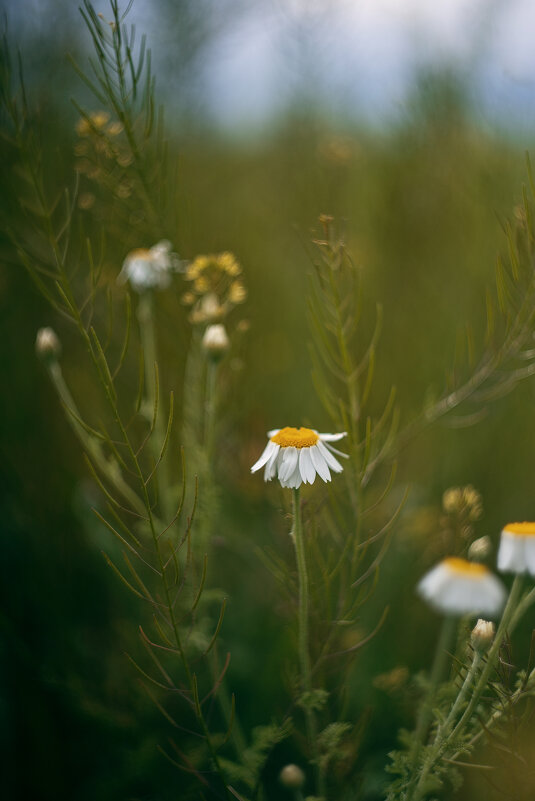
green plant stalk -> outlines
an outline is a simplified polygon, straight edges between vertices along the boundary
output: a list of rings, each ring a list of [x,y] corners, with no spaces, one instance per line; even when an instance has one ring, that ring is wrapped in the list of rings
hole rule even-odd
[[[181,639],[177,621],[175,616],[160,546],[160,542],[156,529],[157,521],[153,513],[147,486],[138,457],[135,452],[121,417],[110,385],[102,369],[87,331],[84,326],[77,306],[73,305],[73,315],[79,331],[88,349],[89,354],[101,381],[111,411],[129,455],[142,492],[144,505],[150,528],[152,538],[160,567],[166,602],[169,610],[170,622],[179,654],[184,668],[192,696],[194,697],[195,683]],[[206,741],[211,758],[224,789],[224,796],[227,801],[231,801],[230,795],[221,765],[211,738],[207,724],[201,709],[199,709],[199,723]]]
[[[463,727],[470,719],[478,703],[480,698],[486,687],[491,673],[498,659],[500,648],[509,625],[513,620],[518,604],[518,600],[521,593],[523,580],[521,575],[516,575],[513,582],[507,602],[498,627],[494,641],[488,652],[486,663],[480,675],[469,703],[459,721],[453,730],[452,736],[455,737],[461,732]]]
[[[413,793],[409,791],[406,801],[420,801],[424,790],[425,781],[443,750],[450,735],[454,738],[460,734],[465,725],[470,720],[479,700],[487,685],[490,674],[495,666],[503,639],[510,623],[517,622],[518,618],[517,613],[521,606],[518,602],[522,585],[522,577],[517,575],[514,580],[494,641],[488,653],[486,662],[480,674],[467,707],[455,727],[451,729],[456,714],[465,700],[482,658],[476,653],[471,668],[468,673],[443,727],[439,728],[435,740],[434,747],[430,752],[423,766],[422,772]]]
[[[146,510],[143,502],[122,476],[119,467],[116,462],[110,462],[106,457],[99,441],[83,428],[69,412],[66,416],[73,430],[83,447],[102,473],[122,496],[138,514],[145,516]],[[63,376],[60,364],[57,360],[52,360],[48,366],[48,372],[58,395],[65,407],[81,419],[81,416]]]
[[[444,676],[450,655],[449,653],[456,630],[457,626],[457,619],[450,615],[444,618],[438,642],[436,647],[434,659],[430,677],[428,692],[420,708],[415,732],[416,740],[418,744],[418,753],[425,738],[431,718],[432,710],[432,706],[438,686],[442,680]]]
[[[204,423],[204,446],[206,453],[210,470],[213,464],[215,444],[215,432],[216,412],[218,400],[217,395],[219,364],[214,358],[208,357],[207,361],[206,378],[205,410]]]
[[[423,765],[419,780],[416,785],[413,797],[415,801],[420,801],[425,787],[425,783],[430,772],[433,768],[444,749],[449,737],[457,713],[465,701],[471,687],[477,674],[481,660],[481,654],[476,650],[470,667],[467,672],[458,694],[445,721],[438,728],[432,748],[429,752]]]
[[[298,575],[299,596],[298,615],[298,648],[302,688],[303,694],[308,696],[307,702],[311,702],[312,684],[312,672],[309,645],[309,587],[303,533],[300,502],[300,489],[293,489],[293,526],[291,534],[294,543]],[[316,719],[314,711],[306,702],[304,706],[308,743],[311,756],[316,767],[317,787],[320,797],[325,798],[325,780],[324,771],[320,762],[317,742],[318,734]]]
[[[158,400],[158,408],[155,423],[154,435],[149,439],[154,461],[158,460],[161,447],[166,435],[164,419],[162,412],[162,394],[156,383],[156,370],[158,365],[155,321],[154,296],[152,290],[148,290],[140,294],[137,312],[140,334],[144,357],[145,377],[145,397],[142,411],[150,423],[155,405]],[[166,520],[171,518],[173,511],[171,492],[171,483],[169,473],[169,463],[165,454],[159,467],[159,493],[163,515]]]
[[[206,380],[204,404],[203,441],[206,463],[206,474],[205,479],[210,485],[208,497],[213,498],[211,487],[214,483],[215,440],[216,420],[216,413],[218,405],[218,387],[219,361],[208,356],[206,368]],[[247,746],[244,734],[235,709],[231,739],[237,756],[241,759]],[[226,721],[230,723],[231,718],[232,704],[225,676],[220,683],[217,698]],[[204,534],[202,541],[205,547],[212,532],[213,522],[213,509],[206,509],[203,522]],[[218,677],[213,673],[214,681]]]
[[[416,771],[421,751],[426,737],[432,714],[432,707],[438,686],[443,678],[449,658],[449,652],[457,627],[457,619],[452,616],[446,616],[443,621],[435,652],[427,693],[420,707],[415,730],[411,761],[413,776],[408,786],[407,791],[406,801],[411,801],[417,784]]]

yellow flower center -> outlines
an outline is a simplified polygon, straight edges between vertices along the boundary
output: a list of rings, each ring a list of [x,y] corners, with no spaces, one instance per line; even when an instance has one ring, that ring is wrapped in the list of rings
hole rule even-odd
[[[445,566],[455,573],[475,578],[479,578],[489,573],[488,569],[482,564],[455,557],[445,558],[443,562]]]
[[[520,536],[527,536],[525,537],[535,536],[535,522],[521,522],[519,523],[513,523],[507,524],[504,528],[504,532],[515,535]]]
[[[319,439],[318,434],[311,429],[302,427],[298,428],[292,427],[285,427],[272,437],[271,441],[282,447],[292,447],[299,448],[311,447],[317,443]]]

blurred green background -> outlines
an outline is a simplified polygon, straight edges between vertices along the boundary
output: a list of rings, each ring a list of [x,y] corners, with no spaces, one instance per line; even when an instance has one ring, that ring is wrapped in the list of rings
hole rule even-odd
[[[291,557],[279,491],[248,472],[263,445],[264,430],[289,424],[309,424],[326,431],[329,423],[313,393],[308,352],[306,300],[310,260],[306,250],[320,212],[341,220],[349,249],[360,269],[364,295],[363,338],[371,331],[376,301],[383,303],[384,319],[374,394],[378,409],[395,383],[405,422],[421,409],[429,387],[442,391],[445,372],[452,364],[458,330],[469,320],[476,332],[485,330],[485,287],[492,285],[496,255],[507,250],[502,223],[517,214],[531,133],[489,127],[455,65],[429,65],[416,73],[397,117],[382,126],[362,118],[327,113],[305,83],[301,98],[261,130],[222,131],[213,122],[194,79],[217,33],[232,21],[210,17],[205,31],[192,4],[160,4],[170,50],[157,56],[176,70],[175,105],[170,104],[171,146],[180,152],[176,229],[166,234],[183,258],[230,249],[242,263],[250,296],[237,315],[251,321],[244,352],[232,364],[231,412],[218,467],[224,492],[214,580],[231,598],[222,634],[222,649],[233,652],[229,676],[247,729],[287,709],[279,655],[294,636],[290,612],[256,550],[270,545]],[[166,737],[165,722],[144,696],[123,652],[137,652],[138,607],[109,570],[99,552],[109,544],[89,509],[98,495],[33,347],[37,328],[53,324],[64,343],[63,367],[75,395],[89,391],[83,349],[40,296],[3,236],[0,281],[1,446],[0,516],[2,531],[0,714],[5,762],[2,784],[6,797],[46,799],[181,799],[181,777],[155,750]],[[494,540],[507,520],[533,518],[533,379],[493,405],[477,427],[455,429],[442,424],[424,433],[401,454],[399,484],[412,489],[375,594],[362,619],[363,630],[371,630],[387,602],[395,608],[383,628],[357,661],[351,693],[354,717],[370,712],[370,725],[359,755],[362,799],[380,799],[387,752],[395,746],[398,726],[411,726],[411,698],[402,688],[388,692],[374,685],[374,677],[400,666],[416,670],[428,665],[438,618],[414,598],[414,584],[425,568],[428,543],[445,488],[472,483],[482,494],[485,513],[476,530]],[[57,181],[73,173],[76,117],[68,96],[87,97],[62,57],[66,49],[83,54],[87,37],[75,16],[50,9],[45,33],[19,21],[9,33],[28,64],[30,97],[40,105],[44,148],[51,156]],[[158,298],[159,332],[169,381],[179,392],[189,331],[178,278],[173,291]],[[471,774],[459,798],[508,798],[507,761],[492,786]],[[3,219],[13,220],[17,184],[6,149],[2,154]],[[285,743],[271,755],[266,773],[274,798],[285,796],[272,779],[283,764],[297,757]],[[520,665],[528,659],[530,621],[514,651]],[[521,773],[514,799],[532,798],[529,780]],[[525,758],[533,759],[534,736],[524,738]],[[119,271],[125,252],[110,245]],[[91,224],[98,233],[98,208]]]

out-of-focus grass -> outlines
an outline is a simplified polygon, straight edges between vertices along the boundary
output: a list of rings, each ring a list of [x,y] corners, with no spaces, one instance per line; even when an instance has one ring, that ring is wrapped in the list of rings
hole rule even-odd
[[[472,126],[458,107],[440,114],[441,97],[422,106],[394,131],[377,135],[363,129],[338,132],[311,116],[291,120],[270,141],[239,148],[209,138],[180,142],[181,162],[178,191],[178,230],[166,232],[183,258],[224,250],[234,251],[244,268],[250,295],[244,313],[252,322],[243,362],[237,365],[229,427],[220,451],[218,468],[225,495],[210,580],[231,596],[220,647],[233,653],[229,675],[245,727],[268,721],[274,712],[285,712],[288,701],[283,684],[282,646],[295,638],[290,612],[255,549],[270,545],[292,558],[277,488],[248,473],[269,427],[310,423],[324,431],[327,420],[314,397],[309,369],[305,301],[310,263],[306,249],[319,212],[344,218],[347,242],[361,271],[364,290],[363,333],[373,325],[376,300],[384,305],[384,321],[374,393],[379,405],[394,382],[406,420],[420,409],[428,385],[442,389],[444,370],[452,364],[457,329],[469,320],[476,332],[484,330],[484,287],[492,282],[496,253],[506,245],[499,221],[515,211],[524,174],[523,156],[514,146]],[[164,723],[139,689],[122,651],[136,651],[137,606],[123,591],[98,555],[106,537],[88,511],[96,492],[87,479],[77,447],[33,354],[34,331],[43,324],[56,324],[65,343],[65,368],[75,394],[90,392],[80,347],[39,297],[21,267],[6,266],[0,284],[0,355],[2,367],[2,450],[1,515],[4,537],[2,568],[2,719],[8,763],[4,781],[9,797],[90,799],[180,798],[180,776],[157,755],[155,743],[165,741]],[[439,428],[421,435],[402,455],[400,481],[411,483],[411,495],[361,627],[370,631],[387,603],[392,607],[385,626],[357,661],[350,712],[356,717],[369,707],[371,723],[362,747],[362,765],[369,770],[362,797],[379,799],[385,755],[394,745],[398,725],[410,725],[411,705],[400,688],[373,687],[374,677],[401,666],[414,669],[428,664],[437,618],[414,599],[414,584],[425,565],[426,541],[434,532],[413,524],[422,507],[438,509],[443,490],[453,484],[472,483],[481,491],[486,512],[477,532],[496,537],[502,522],[532,517],[533,457],[530,442],[533,382],[490,408],[488,418],[472,429]],[[163,370],[179,390],[189,333],[177,291],[158,298]],[[45,136],[70,142],[71,136],[58,120],[48,119]],[[99,207],[95,206],[92,227],[99,232]],[[124,254],[116,252],[118,274]]]

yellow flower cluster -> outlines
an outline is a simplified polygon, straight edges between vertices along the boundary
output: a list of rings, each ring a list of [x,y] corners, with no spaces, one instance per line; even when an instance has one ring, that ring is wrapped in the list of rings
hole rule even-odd
[[[192,306],[190,320],[194,323],[211,323],[223,319],[233,307],[245,301],[247,294],[241,276],[242,270],[234,255],[228,251],[219,254],[199,255],[187,266],[184,278],[192,283],[191,290],[184,294],[182,300],[185,305]]]

